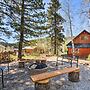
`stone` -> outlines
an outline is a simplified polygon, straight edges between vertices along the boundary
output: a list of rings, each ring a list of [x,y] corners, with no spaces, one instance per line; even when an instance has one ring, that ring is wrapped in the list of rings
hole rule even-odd
[[[57,79],[56,84],[62,86],[63,85],[62,81],[58,80]]]

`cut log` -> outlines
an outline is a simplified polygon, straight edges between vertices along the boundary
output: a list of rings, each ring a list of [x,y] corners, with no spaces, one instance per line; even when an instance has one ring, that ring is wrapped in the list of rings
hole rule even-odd
[[[25,66],[25,62],[21,61],[19,61],[19,68],[24,68]]]
[[[50,82],[48,78],[47,80],[46,80],[35,82],[35,90],[49,90],[50,86]]]
[[[69,81],[74,82],[78,82],[79,81],[79,77],[80,71],[78,70],[76,71],[75,71],[68,73],[68,77]]]

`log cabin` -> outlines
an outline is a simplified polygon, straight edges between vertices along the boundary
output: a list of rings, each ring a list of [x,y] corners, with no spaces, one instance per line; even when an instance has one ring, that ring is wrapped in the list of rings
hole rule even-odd
[[[88,31],[84,30],[82,32],[73,39],[74,45],[74,55],[79,57],[82,58],[87,58],[90,53],[90,33]],[[68,56],[72,56],[72,42],[70,41],[67,45],[68,53],[67,51]]]

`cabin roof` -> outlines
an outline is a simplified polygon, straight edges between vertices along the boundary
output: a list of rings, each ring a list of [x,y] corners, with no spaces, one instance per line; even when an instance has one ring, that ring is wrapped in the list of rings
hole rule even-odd
[[[73,40],[80,36],[81,34],[87,32],[85,33],[90,34],[90,32],[86,31],[87,30],[83,30],[82,32],[77,35],[77,36],[73,38]]]
[[[79,44],[75,44],[74,43],[75,47],[81,48],[79,47],[85,47],[90,48],[90,43],[86,44],[82,44],[78,43]],[[90,34],[88,31],[84,30],[74,38],[73,39],[73,40],[80,36],[81,34],[86,32],[86,33]],[[67,45],[67,47],[72,47],[72,42],[70,41]]]

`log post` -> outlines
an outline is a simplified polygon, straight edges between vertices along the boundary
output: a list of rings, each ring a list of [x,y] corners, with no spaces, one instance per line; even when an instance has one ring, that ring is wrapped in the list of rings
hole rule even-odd
[[[76,70],[78,71],[75,71],[68,73],[68,77],[69,81],[74,82],[78,82],[79,80],[79,78],[80,70]]]
[[[49,90],[50,86],[50,82],[48,78],[47,80],[46,80],[35,82],[35,90]]]
[[[19,68],[24,68],[25,66],[25,62],[23,61],[19,61]]]

